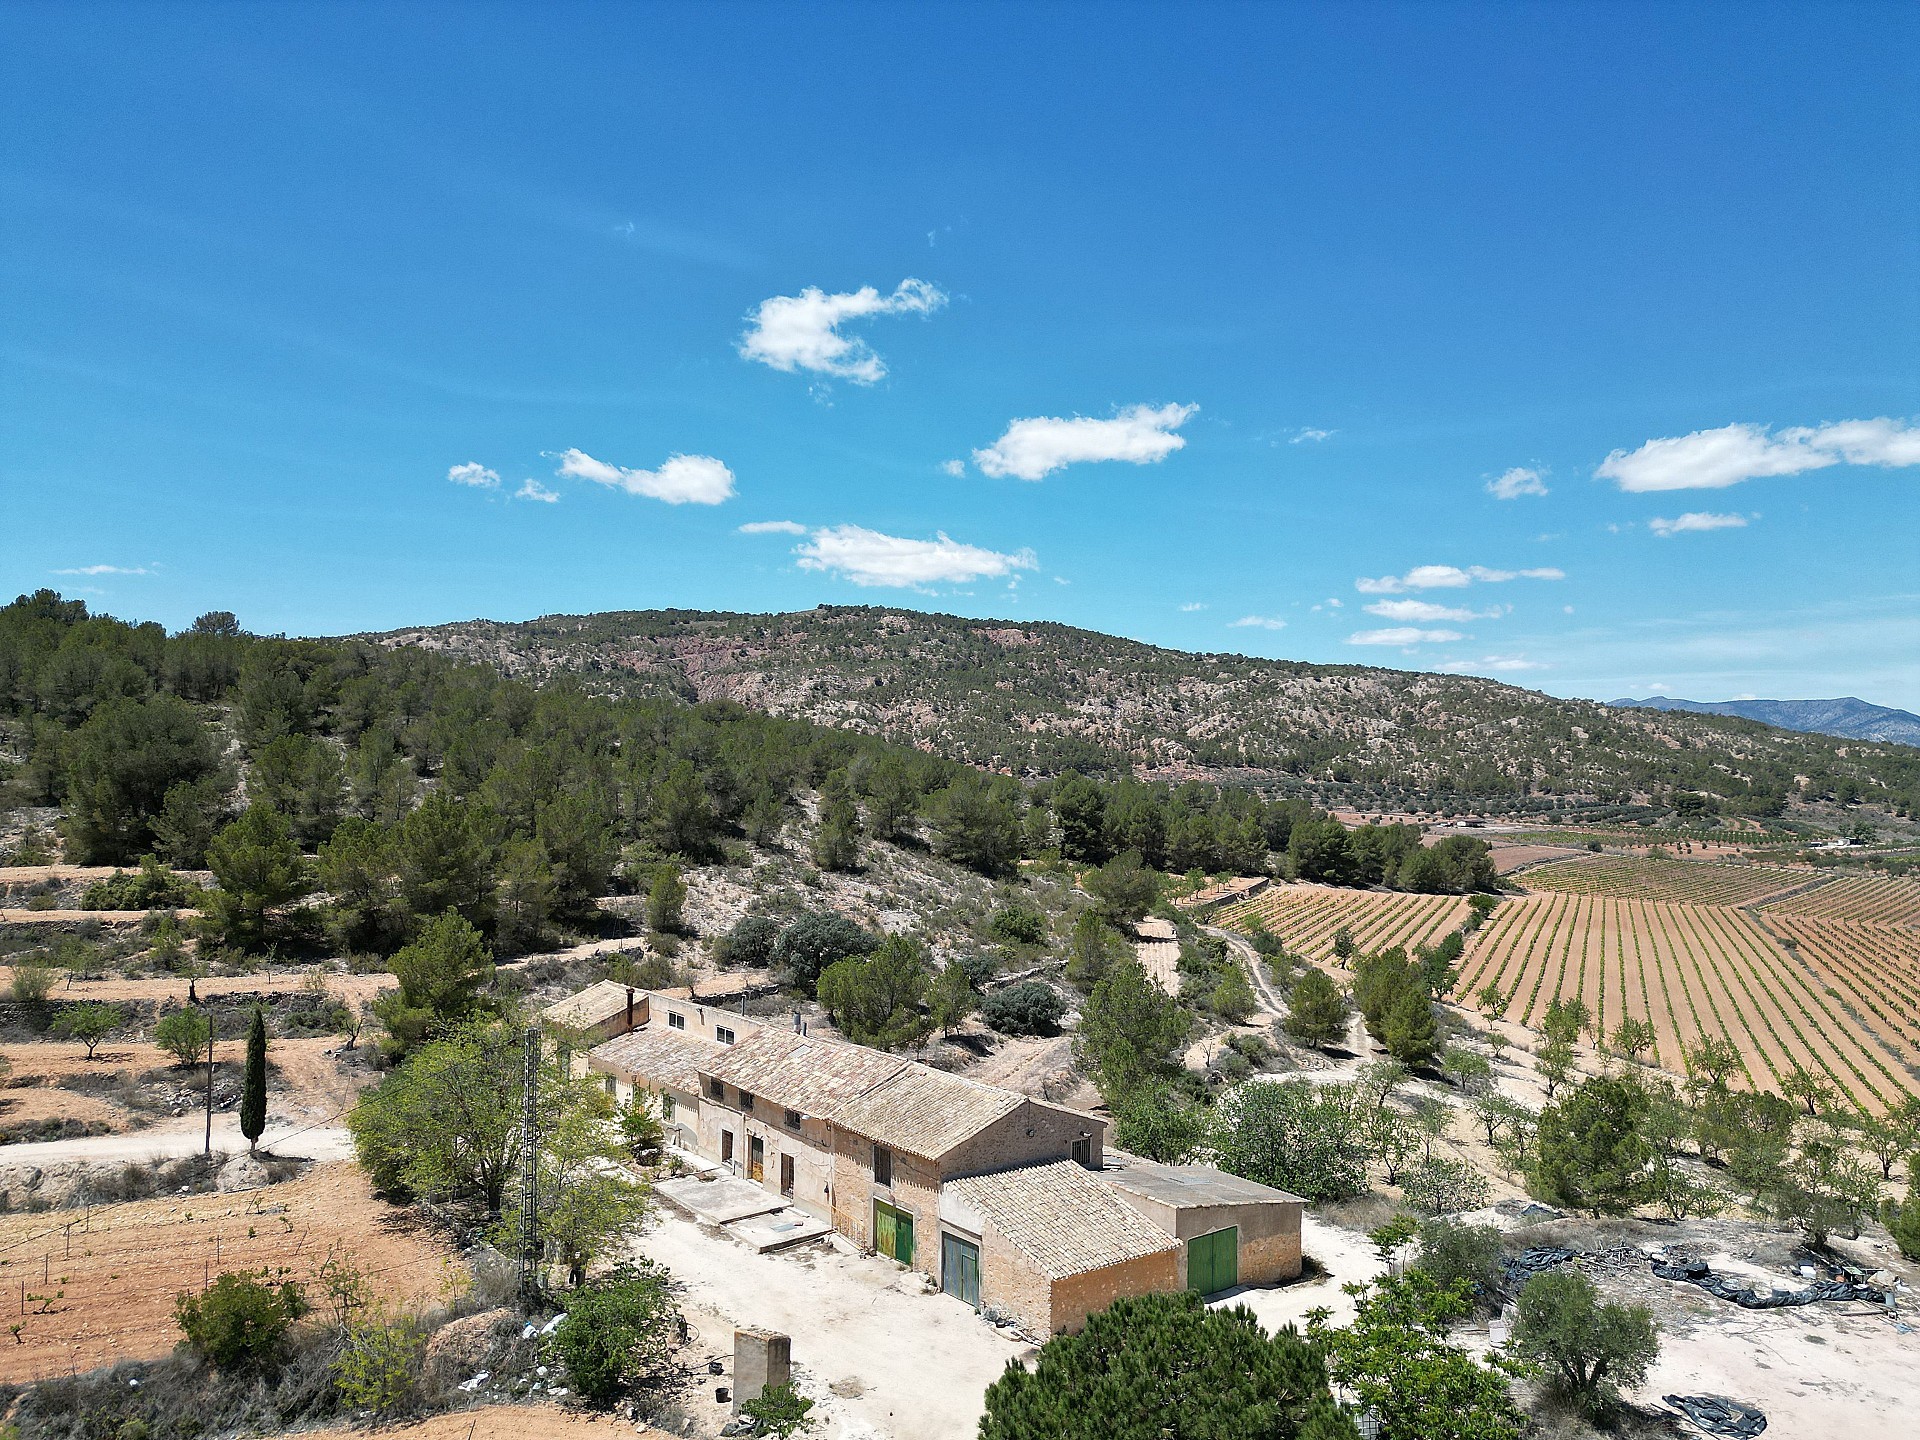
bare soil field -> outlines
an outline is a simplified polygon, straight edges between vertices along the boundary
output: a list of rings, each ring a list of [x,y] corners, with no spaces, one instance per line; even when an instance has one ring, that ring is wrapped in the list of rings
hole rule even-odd
[[[440,1298],[457,1263],[443,1242],[407,1222],[406,1214],[373,1197],[363,1173],[351,1162],[317,1166],[300,1179],[239,1194],[200,1194],[67,1211],[0,1216],[0,1303],[15,1344],[0,1343],[0,1381],[18,1382],[92,1368],[126,1358],[155,1358],[171,1350],[180,1337],[172,1310],[176,1294],[226,1270],[274,1268],[309,1283],[331,1253],[350,1257],[396,1305]]]
[[[1327,965],[1336,964],[1333,950],[1335,935],[1345,927],[1358,948],[1368,951],[1436,942],[1463,921],[1470,910],[1463,897],[1358,890],[1307,884],[1276,884],[1252,899],[1224,907],[1212,922],[1226,928],[1249,931],[1259,922],[1280,939],[1288,951]]]
[[[617,1436],[627,1440],[669,1433],[648,1427],[637,1431],[634,1424],[614,1417],[561,1408],[558,1404],[493,1404],[439,1415],[413,1423],[389,1427],[370,1432],[361,1427],[344,1427],[308,1432],[314,1435],[376,1435],[385,1440],[606,1440]]]
[[[1679,1070],[1686,1049],[1708,1034],[1726,1038],[1741,1054],[1747,1084],[1772,1089],[1797,1064],[1825,1077],[1859,1110],[1880,1114],[1920,1091],[1920,1080],[1895,1058],[1853,1005],[1822,983],[1748,912],[1730,906],[1676,904],[1561,892],[1527,897],[1503,904],[1469,945],[1456,995],[1464,1002],[1491,984],[1507,997],[1501,1018],[1536,1027],[1553,999],[1581,997],[1605,1034],[1626,1017],[1651,1020],[1657,1036],[1654,1063]]]
[[[1769,930],[1793,944],[1795,956],[1827,986],[1847,1001],[1909,1066],[1920,1065],[1920,930],[1904,926],[1809,917],[1766,911],[1762,921]]]

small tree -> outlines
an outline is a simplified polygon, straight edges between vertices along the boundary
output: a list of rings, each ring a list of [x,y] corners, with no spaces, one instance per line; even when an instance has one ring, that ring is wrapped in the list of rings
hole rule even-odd
[[[950,961],[935,977],[929,995],[929,1019],[933,1028],[945,1036],[958,1027],[977,1006],[978,999],[964,965]]]
[[[493,963],[480,932],[457,912],[447,911],[428,922],[417,939],[397,952],[388,963],[400,986],[376,997],[370,1006],[389,1031],[388,1053],[401,1055],[419,1045],[435,1030],[467,1019],[484,1009],[484,991],[493,977]]]
[[[1888,1228],[1902,1254],[1910,1259],[1920,1260],[1920,1167],[1910,1163],[1906,1198],[1894,1212],[1888,1222]]]
[[[1605,1410],[1618,1400],[1618,1388],[1640,1385],[1660,1350],[1657,1328],[1649,1308],[1601,1301],[1593,1282],[1576,1270],[1561,1268],[1536,1274],[1519,1294],[1512,1346],[1517,1355],[1548,1368],[1563,1399],[1588,1415]]]
[[[1313,1085],[1299,1080],[1275,1082],[1254,1079],[1226,1092],[1215,1109],[1209,1140],[1220,1168],[1252,1180],[1293,1192],[1313,1201],[1349,1198],[1366,1193],[1368,1187],[1360,1121],[1338,1087]]]
[[[647,1260],[619,1267],[575,1290],[568,1298],[568,1311],[553,1333],[554,1347],[573,1386],[590,1405],[607,1409],[625,1393],[661,1385],[670,1377],[681,1316],[672,1296],[670,1276]]]
[[[1651,1021],[1630,1017],[1621,1021],[1614,1029],[1611,1042],[1614,1049],[1637,1063],[1642,1053],[1655,1047],[1658,1039]]]
[[[1205,1146],[1210,1115],[1189,1095],[1162,1082],[1143,1084],[1119,1097],[1112,1105],[1115,1122],[1113,1141],[1118,1147],[1151,1160],[1166,1164],[1186,1164],[1196,1159]]]
[[[1575,1051],[1569,1042],[1559,1039],[1547,1039],[1540,1046],[1536,1056],[1536,1067],[1548,1099],[1553,1099],[1575,1071]]]
[[[1411,1068],[1429,1067],[1438,1059],[1440,1043],[1432,1005],[1424,991],[1410,988],[1401,993],[1387,1014],[1383,1028],[1382,1042],[1393,1057]]]
[[[1270,1337],[1245,1306],[1213,1311],[1191,1291],[1123,1298],[1089,1318],[1084,1330],[1048,1340],[1031,1372],[1015,1359],[987,1390],[978,1440],[1112,1440],[1118,1436],[1206,1437],[1210,1440],[1357,1440],[1353,1423],[1334,1403],[1320,1354],[1289,1327]]]
[[[1174,1074],[1181,1068],[1178,1053],[1192,1031],[1192,1015],[1148,977],[1136,957],[1125,955],[1114,962],[1093,989],[1083,1008],[1075,1049],[1076,1056],[1110,1099],[1145,1081]]]
[[[1653,1150],[1641,1131],[1651,1102],[1643,1088],[1623,1078],[1599,1077],[1586,1080],[1563,1099],[1547,1107],[1540,1116],[1535,1164],[1529,1186],[1543,1200],[1600,1214],[1625,1213],[1647,1196],[1648,1180],[1646,1172]]]
[[[1833,1233],[1857,1236],[1864,1218],[1872,1214],[1879,1200],[1879,1182],[1873,1168],[1857,1159],[1838,1134],[1829,1127],[1817,1126],[1801,1139],[1796,1153],[1777,1174],[1771,1207],[1779,1218],[1799,1227],[1812,1246],[1824,1246]]]
[[[267,1091],[267,1039],[264,1010],[256,1005],[254,1010],[246,1047],[239,1118],[241,1132],[248,1140],[250,1154],[254,1151],[266,1125]]]
[[[1288,996],[1289,1012],[1282,1024],[1287,1034],[1302,1044],[1323,1049],[1343,1039],[1349,1025],[1350,1009],[1341,990],[1330,977],[1317,968],[1307,968],[1294,983]]]
[[[832,964],[821,974],[817,988],[819,1000],[847,1036],[856,1042],[887,1049],[924,1039],[929,1023],[920,1010],[929,992],[931,975],[921,946],[909,936],[890,935],[865,959],[845,959]]]
[[[648,926],[656,932],[670,933],[679,931],[683,924],[683,911],[687,893],[687,887],[677,863],[669,861],[656,868],[646,901],[646,918]]]
[[[813,861],[824,870],[848,872],[859,869],[860,849],[860,829],[858,812],[845,784],[844,774],[837,774],[823,787],[820,808],[820,824],[812,844]]]
[[[196,1007],[188,1006],[170,1012],[156,1023],[154,1034],[155,1043],[175,1057],[177,1067],[191,1067],[204,1056],[211,1033],[211,1022],[203,1011]]]
[[[1132,921],[1145,914],[1159,899],[1160,876],[1145,864],[1139,851],[1129,850],[1086,875],[1084,887],[1092,895],[1101,914],[1111,922]]]
[[[52,1031],[56,1038],[76,1040],[85,1046],[87,1060],[94,1060],[99,1045],[109,1036],[127,1023],[126,1012],[120,1006],[96,1001],[88,1001],[65,1008],[54,1020]]]
[[[207,850],[207,862],[220,886],[205,903],[209,923],[227,941],[244,949],[258,949],[269,940],[276,911],[312,891],[312,878],[285,817],[267,805],[256,804],[215,836]]]
[[[758,968],[769,964],[781,933],[779,924],[765,915],[751,914],[744,916],[714,943],[716,958],[723,967]]]
[[[263,1270],[258,1276],[240,1272],[222,1273],[201,1295],[183,1291],[176,1299],[175,1316],[189,1346],[217,1370],[271,1372],[282,1360],[288,1331],[308,1310],[300,1287],[292,1282],[271,1282]]]
[[[1227,973],[1212,990],[1207,1000],[1208,1008],[1220,1019],[1229,1024],[1243,1024],[1257,1007],[1257,999],[1243,968],[1237,963],[1233,963]]]

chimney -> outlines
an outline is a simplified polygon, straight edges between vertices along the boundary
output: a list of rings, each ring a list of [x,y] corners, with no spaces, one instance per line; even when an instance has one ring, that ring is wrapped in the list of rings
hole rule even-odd
[[[626,988],[625,1019],[625,1029],[629,1032],[635,1027],[634,1013],[635,1007],[635,989],[630,985]]]

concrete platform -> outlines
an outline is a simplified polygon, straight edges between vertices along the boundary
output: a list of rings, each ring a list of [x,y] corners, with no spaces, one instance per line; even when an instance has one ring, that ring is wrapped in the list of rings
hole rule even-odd
[[[745,1218],[785,1209],[786,1201],[761,1186],[730,1174],[716,1178],[685,1178],[659,1183],[654,1188],[655,1193],[695,1220],[708,1225],[723,1226]]]
[[[730,1223],[725,1227],[726,1233],[761,1253],[771,1252],[819,1239],[832,1233],[832,1227],[826,1222],[788,1207],[776,1212],[749,1217]]]

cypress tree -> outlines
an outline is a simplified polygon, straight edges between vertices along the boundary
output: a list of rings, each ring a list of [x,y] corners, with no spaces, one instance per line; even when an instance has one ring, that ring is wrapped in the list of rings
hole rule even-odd
[[[255,1007],[247,1043],[240,1110],[240,1127],[252,1154],[265,1127],[267,1088],[267,1037],[263,1009]]]

